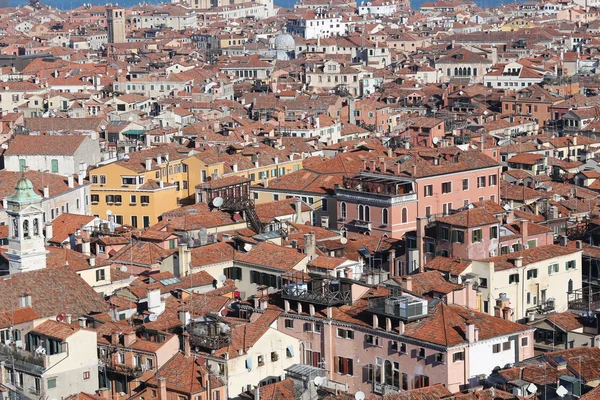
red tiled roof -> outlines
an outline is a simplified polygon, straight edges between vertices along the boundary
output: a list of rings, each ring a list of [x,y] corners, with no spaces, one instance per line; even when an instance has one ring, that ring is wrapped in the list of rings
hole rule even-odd
[[[5,153],[7,155],[74,155],[79,148],[86,137],[81,135],[17,135],[10,143]]]
[[[306,257],[296,249],[284,247],[267,242],[262,242],[253,247],[253,249],[246,253],[237,253],[234,260],[254,265],[262,266],[283,271],[288,271],[301,262]]]

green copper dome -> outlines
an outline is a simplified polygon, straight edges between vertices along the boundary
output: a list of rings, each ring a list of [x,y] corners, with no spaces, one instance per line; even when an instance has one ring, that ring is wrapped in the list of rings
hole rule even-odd
[[[7,201],[11,202],[24,203],[38,201],[43,198],[35,192],[32,182],[28,178],[23,177],[17,182],[14,193],[8,197],[7,196]]]

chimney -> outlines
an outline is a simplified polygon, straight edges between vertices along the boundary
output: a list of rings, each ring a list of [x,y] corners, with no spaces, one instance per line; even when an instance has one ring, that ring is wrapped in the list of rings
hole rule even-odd
[[[278,156],[275,156],[274,159],[274,164],[277,164],[275,165],[279,164],[279,160]]]
[[[391,332],[392,330],[392,322],[390,318],[386,318],[386,330],[387,332]]]
[[[521,230],[523,241],[524,242],[527,240],[528,236],[528,225],[529,221],[525,220],[521,222]]]
[[[159,184],[160,188],[164,188],[164,181],[160,180],[162,181],[159,181]]]
[[[146,158],[145,163],[145,167],[146,171],[150,171],[152,168],[152,158]]]
[[[68,178],[68,187],[70,188],[74,188],[74,177],[73,175],[69,175]]]
[[[187,326],[190,320],[191,316],[191,315],[189,311],[185,311],[181,310],[183,311],[179,311],[179,319],[182,325]]]
[[[156,156],[156,161],[157,165],[162,165],[162,154],[161,156],[160,154]]]
[[[85,256],[90,256],[90,243],[89,239],[83,239],[82,242],[82,254],[87,255]]]
[[[46,242],[52,238],[53,236],[53,227],[51,222],[47,222],[45,226],[45,234]]]
[[[306,256],[308,256],[309,260],[311,260],[315,257],[316,251],[315,234],[311,232],[312,233],[306,234],[304,236],[304,252]]]
[[[182,336],[183,336],[184,348],[184,354],[186,358],[191,356],[191,348],[190,339],[190,335],[187,331],[185,332],[184,332]]]
[[[159,400],[168,400],[167,395],[166,380],[164,377],[160,377],[159,379],[158,377],[159,398]]]
[[[468,343],[472,343],[476,342],[476,328],[473,320],[467,320],[466,323],[466,338],[468,342]]]
[[[372,324],[373,328],[374,329],[378,329],[379,325],[379,321],[378,316],[377,314],[373,314]]]
[[[49,192],[49,188],[48,186],[44,186],[43,190],[43,194],[44,198],[48,198],[50,197]]]
[[[289,313],[290,311],[290,304],[289,300],[284,300],[284,311],[285,313]]]
[[[133,331],[126,334],[124,334],[124,346],[127,347],[131,346],[135,341],[136,340],[136,336],[135,331]]]
[[[239,172],[238,171],[238,165],[239,164],[236,163],[232,164],[232,171],[235,173]]]
[[[302,202],[300,198],[296,198],[295,201],[296,224],[297,223],[301,223],[303,222],[302,213]]]
[[[517,257],[513,259],[513,263],[516,268],[518,268],[522,267],[522,265],[523,257]]]
[[[403,288],[407,291],[412,291],[412,281],[413,279],[410,275],[403,280]]]
[[[167,163],[168,162],[170,161],[170,157],[169,153],[165,153],[164,156],[164,157]]]
[[[179,276],[187,276],[191,274],[190,268],[190,251],[186,243],[181,243],[178,248],[179,270]]]
[[[566,235],[560,235],[559,238],[559,242],[560,246],[567,247],[568,245],[568,239]]]
[[[329,306],[326,310],[326,314],[328,319],[332,319],[333,317],[333,307]]]
[[[350,124],[356,124],[355,109],[355,102],[354,98],[350,97],[348,100],[348,120]]]
[[[370,170],[372,173],[375,169],[376,161],[374,160],[370,160]]]
[[[70,325],[72,322],[72,315],[70,314],[66,314],[65,322]]]
[[[84,317],[79,317],[78,321],[81,328],[87,328],[87,319]]]
[[[78,184],[79,186],[83,185],[84,181],[84,177],[81,173],[79,174],[78,175]]]
[[[398,333],[399,335],[403,335],[405,331],[405,325],[403,321],[401,319],[399,322],[398,329]]]
[[[576,243],[576,248],[578,249],[582,249],[583,247],[582,240],[577,240]]]
[[[90,267],[94,268],[95,266],[96,268],[96,256],[94,255],[90,255],[89,259],[89,263]]]

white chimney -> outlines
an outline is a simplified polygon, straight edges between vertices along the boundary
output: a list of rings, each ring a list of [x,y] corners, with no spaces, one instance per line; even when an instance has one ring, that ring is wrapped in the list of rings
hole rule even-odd
[[[145,167],[146,171],[150,171],[152,168],[152,158],[146,158],[145,163]]]
[[[69,188],[73,188],[74,186],[74,177],[73,175],[69,175],[68,178],[68,184]]]
[[[43,188],[43,192],[44,198],[48,198],[50,197],[49,194],[49,188],[50,187],[46,186]]]
[[[238,164],[236,163],[235,162],[232,166],[232,171],[234,172],[238,172]]]

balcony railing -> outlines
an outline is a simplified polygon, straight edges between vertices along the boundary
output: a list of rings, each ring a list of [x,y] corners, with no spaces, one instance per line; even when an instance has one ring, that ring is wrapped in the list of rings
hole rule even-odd
[[[0,344],[0,361],[9,361],[14,362],[15,369],[29,372],[33,374],[40,375],[45,371],[46,365],[46,356],[36,354],[10,345]]]
[[[210,336],[205,336],[191,335],[190,340],[190,345],[206,348],[212,350],[216,350],[228,346],[231,341],[231,337],[222,335]]]
[[[283,287],[282,298],[299,301],[304,301],[317,304],[329,306],[347,304],[351,304],[352,298],[350,287],[346,285],[342,286],[342,284],[333,282],[313,280],[310,284],[310,289],[307,284],[299,283],[293,283]]]

